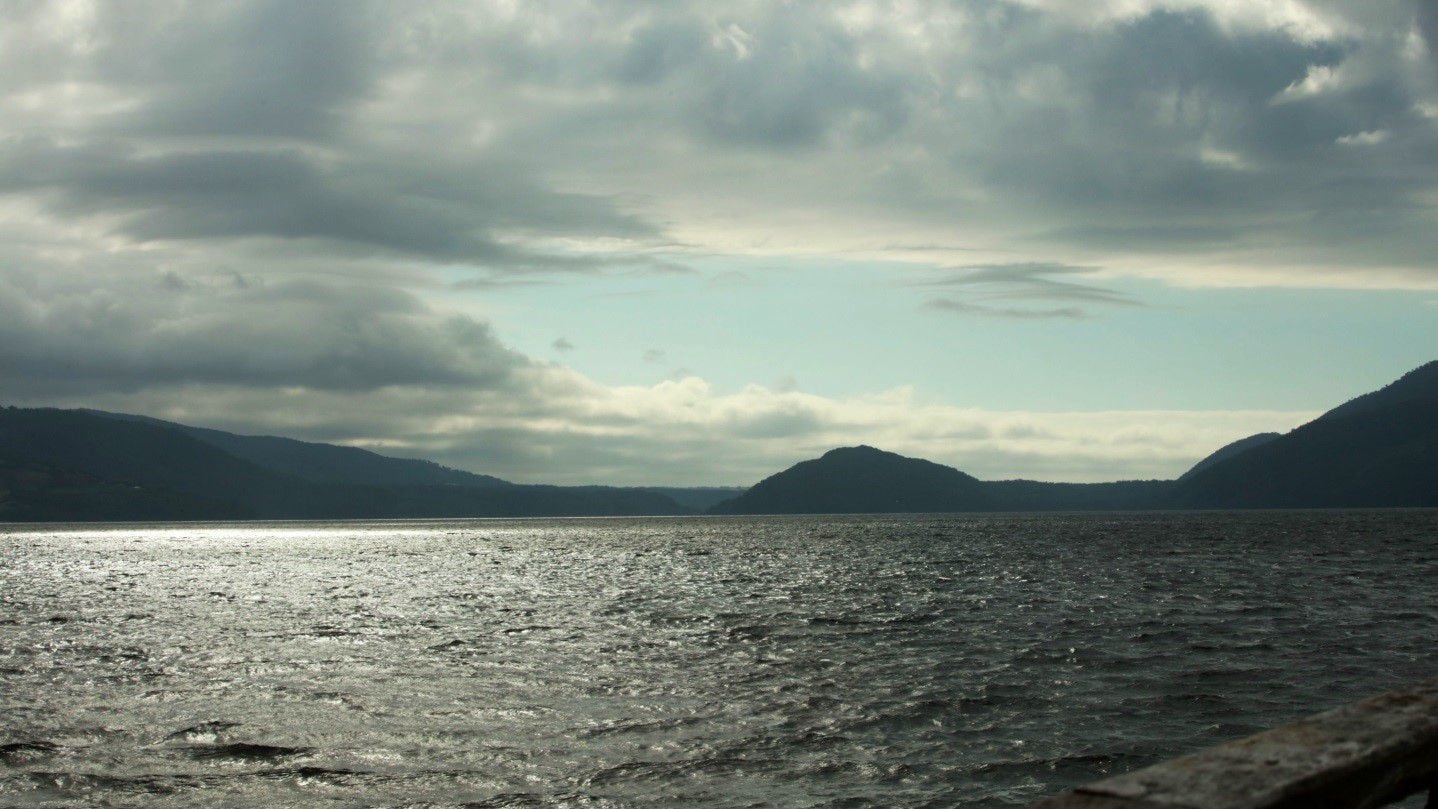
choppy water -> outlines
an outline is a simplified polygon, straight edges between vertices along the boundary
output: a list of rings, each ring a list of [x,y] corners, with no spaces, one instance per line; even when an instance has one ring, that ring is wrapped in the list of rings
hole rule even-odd
[[[452,805],[1007,806],[1433,675],[1438,665],[1438,512],[514,521],[9,528],[0,533],[0,805],[194,806]]]

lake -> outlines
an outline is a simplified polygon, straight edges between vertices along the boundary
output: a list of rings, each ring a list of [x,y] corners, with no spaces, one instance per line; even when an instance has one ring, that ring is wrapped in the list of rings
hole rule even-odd
[[[1021,806],[1051,792],[1255,731],[1438,674],[1438,511],[550,520],[21,526],[0,529],[0,804],[8,806],[803,806]]]

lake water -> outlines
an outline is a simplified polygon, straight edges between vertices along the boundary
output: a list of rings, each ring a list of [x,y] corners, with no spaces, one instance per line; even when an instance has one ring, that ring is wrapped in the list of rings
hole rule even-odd
[[[473,521],[10,527],[0,534],[0,805],[7,806],[980,806],[1016,806],[1079,783],[1252,732],[1438,673],[1438,512]]]

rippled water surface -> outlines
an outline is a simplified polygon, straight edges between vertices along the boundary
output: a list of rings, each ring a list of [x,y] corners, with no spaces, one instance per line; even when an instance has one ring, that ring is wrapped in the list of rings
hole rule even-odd
[[[20,527],[0,530],[0,806],[409,805],[1006,806],[1438,674],[1438,512],[1170,515],[782,518]]]

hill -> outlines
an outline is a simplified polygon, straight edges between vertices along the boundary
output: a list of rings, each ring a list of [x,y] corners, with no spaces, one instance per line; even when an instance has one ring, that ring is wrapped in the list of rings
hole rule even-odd
[[[48,522],[53,521],[129,521],[230,519],[246,515],[243,507],[233,502],[212,500],[155,487],[105,481],[82,472],[62,470],[37,462],[18,462],[0,458],[0,521]]]
[[[1438,400],[1413,399],[1349,412],[1353,415],[1321,417],[1280,438],[1221,461],[1181,482],[1174,493],[1176,505],[1198,508],[1438,507]]]
[[[1175,504],[1188,508],[1285,508],[1438,506],[1438,362],[1429,362],[1377,391],[1356,397],[1287,434],[1216,461],[1185,476],[1175,490]]]
[[[978,480],[955,469],[924,460],[909,458],[867,446],[833,449],[817,459],[802,462],[764,480],[737,497],[714,506],[710,513],[723,514],[871,513],[876,512],[940,512],[985,510],[992,505]]]
[[[1438,361],[1431,361],[1405,374],[1397,380],[1378,390],[1358,396],[1320,416],[1319,420],[1344,418],[1378,410],[1409,402],[1438,401]]]
[[[731,487],[639,487],[640,490],[652,492],[666,496],[683,506],[696,512],[704,512],[718,504],[742,494],[746,488],[730,486]]]
[[[1023,480],[984,482],[950,467],[865,446],[835,449],[818,458],[800,463],[762,481],[740,495],[709,510],[713,514],[885,513],[929,513],[991,511],[1063,511],[1149,509],[1166,506],[1172,481],[1128,481],[1096,484],[1052,483]]]
[[[1160,480],[1107,482],[1101,483],[1059,483],[1024,480],[989,481],[982,484],[995,510],[1006,511],[1114,511],[1159,509],[1169,507],[1173,482]]]
[[[1198,462],[1177,479],[1181,482],[1191,478],[1200,472],[1227,458],[1233,457],[1282,437],[1280,433],[1266,432],[1249,436],[1230,443],[1221,447]]]
[[[982,482],[952,468],[863,447],[842,449],[796,465],[761,482],[745,494],[710,509],[715,514],[1009,510],[1013,511],[1385,507],[1438,507],[1438,361],[1413,370],[1385,388],[1355,398],[1287,434],[1262,433],[1226,445],[1199,462],[1176,481],[1133,481],[1091,484],[1048,483],[1022,480]]]
[[[863,446],[839,448],[770,476],[750,489],[521,485],[416,459],[392,458],[365,450],[272,436],[247,436],[142,417],[96,411],[0,408],[0,520],[249,519],[672,515],[707,510],[715,514],[760,514],[1249,508],[1438,507],[1438,362],[1431,362],[1374,392],[1356,397],[1287,434],[1263,433],[1229,444],[1199,462],[1177,480],[1076,484],[1013,480],[983,482],[952,467]]]
[[[449,468],[427,460],[392,458],[359,448],[304,441],[284,437],[242,435],[218,430],[185,425],[142,416],[87,410],[83,412],[119,420],[138,422],[175,430],[271,472],[297,477],[311,482],[382,486],[460,486],[481,488],[510,485],[499,478]]]
[[[496,516],[603,516],[693,513],[661,493],[637,489],[519,485],[421,462],[385,458],[363,450],[279,439],[244,437],[148,419],[87,411],[0,408],[0,520],[398,518]],[[349,474],[339,467],[341,458],[356,458],[361,468]],[[419,482],[437,479],[461,479],[459,484]],[[263,463],[235,456],[223,445]]]

